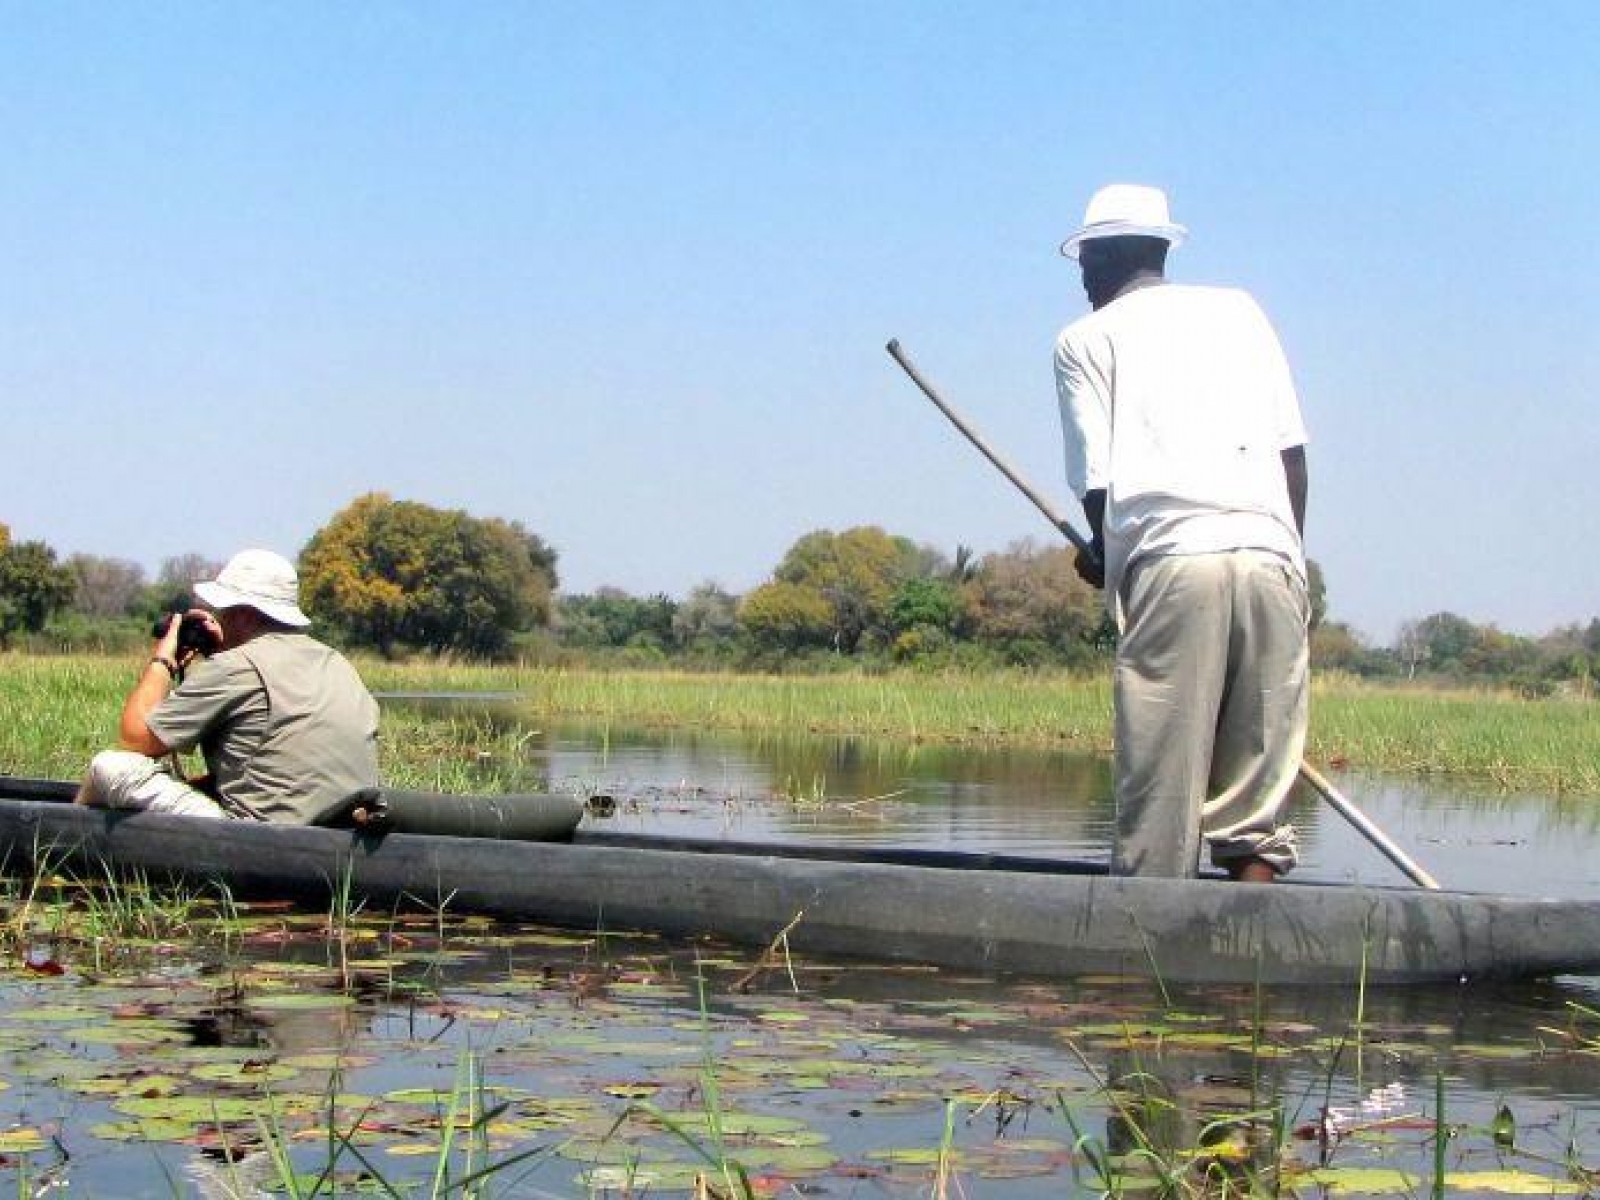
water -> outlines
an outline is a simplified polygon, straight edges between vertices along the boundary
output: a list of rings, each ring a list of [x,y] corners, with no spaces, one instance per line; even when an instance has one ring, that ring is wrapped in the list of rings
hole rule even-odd
[[[244,920],[222,950],[133,941],[124,964],[106,963],[107,943],[47,938],[0,979],[0,1148],[0,1190],[128,1197],[281,1194],[260,1124],[222,1107],[242,1101],[271,1112],[300,1170],[319,1172],[329,1151],[323,1095],[335,1079],[350,1108],[334,1121],[363,1157],[340,1152],[341,1191],[372,1190],[374,1174],[408,1194],[428,1194],[452,1095],[470,1064],[498,1112],[486,1159],[539,1153],[494,1179],[491,1196],[690,1196],[700,1159],[640,1101],[705,1144],[708,1104],[729,1129],[726,1148],[760,1182],[756,1194],[1026,1200],[1102,1194],[1079,1135],[1113,1152],[1144,1142],[1148,1161],[1191,1163],[1195,1147],[1221,1137],[1241,1156],[1227,1170],[1276,1164],[1298,1193],[1425,1195],[1432,1188],[1435,1087],[1442,1078],[1451,1127],[1445,1193],[1553,1192],[1600,1168],[1600,981],[1569,979],[1459,988],[1162,988],[1150,979],[1011,980],[871,964],[799,959],[760,971],[749,949],[492,925],[475,919],[364,913],[333,938],[327,916],[265,910]],[[526,786],[612,796],[610,827],[758,840],[787,838],[1103,858],[1111,822],[1109,764],[1064,752],[889,745],[847,738],[769,738],[570,727],[520,737],[517,761],[484,764]],[[1408,851],[1452,887],[1600,898],[1595,804],[1348,776],[1336,782]],[[1398,872],[1309,794],[1298,804],[1307,878],[1399,883]]]
[[[610,794],[617,802],[615,814],[600,825],[638,832],[690,833],[736,840],[789,840],[957,849],[1103,860],[1110,844],[1113,818],[1109,761],[1058,750],[889,744],[848,737],[772,737],[675,730],[647,731],[557,726],[527,737],[516,769],[527,787]],[[1447,888],[1600,900],[1600,801],[1468,789],[1458,785],[1349,774],[1333,776],[1336,786]],[[1293,806],[1303,857],[1298,879],[1404,885],[1406,877],[1309,788],[1300,787]]]
[[[264,910],[238,922],[225,955],[153,945],[110,962],[72,944],[56,945],[60,975],[0,975],[0,1186],[19,1194],[149,1197],[262,1197],[285,1192],[268,1146],[274,1140],[298,1165],[303,1195],[335,1154],[333,1194],[457,1195],[428,1188],[442,1153],[455,1173],[531,1155],[493,1181],[496,1197],[688,1197],[703,1159],[671,1126],[709,1147],[708,1108],[726,1130],[724,1150],[762,1183],[755,1195],[1022,1200],[1101,1195],[1079,1134],[1114,1153],[1143,1142],[1153,1158],[1180,1166],[1219,1137],[1298,1186],[1427,1194],[1436,1078],[1444,1077],[1452,1126],[1446,1191],[1481,1188],[1486,1171],[1545,1195],[1571,1163],[1600,1168],[1594,1083],[1600,1024],[1571,1007],[1597,998],[1569,983],[1403,990],[1196,988],[1161,993],[1150,980],[1023,981],[806,959],[752,976],[749,952],[471,921],[364,914],[330,939],[320,917]],[[484,1146],[445,1153],[442,1130],[470,1143],[472,1101],[496,1110]],[[1515,1146],[1498,1143],[1490,1131],[1501,1108],[1511,1115]],[[1371,1169],[1405,1176],[1374,1188]],[[954,1177],[938,1189],[941,1160]]]

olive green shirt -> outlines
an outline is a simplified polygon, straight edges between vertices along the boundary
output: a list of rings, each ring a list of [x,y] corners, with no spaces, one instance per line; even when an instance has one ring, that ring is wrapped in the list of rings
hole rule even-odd
[[[147,716],[148,729],[170,749],[182,752],[198,746],[205,757],[216,801],[233,817],[291,824],[315,824],[355,792],[378,784],[376,744],[379,708],[351,665],[341,654],[301,632],[275,631],[256,636],[243,645],[194,662],[182,683]]]

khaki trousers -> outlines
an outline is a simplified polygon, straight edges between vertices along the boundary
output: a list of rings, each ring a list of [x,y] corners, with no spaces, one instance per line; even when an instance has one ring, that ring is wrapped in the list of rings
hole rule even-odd
[[[1122,580],[1122,627],[1114,673],[1117,838],[1111,870],[1118,874],[1187,877],[1196,875],[1202,839],[1218,867],[1245,857],[1260,857],[1281,875],[1296,864],[1295,831],[1281,819],[1303,755],[1308,715],[1308,598],[1304,584],[1282,559],[1264,552],[1236,551],[1230,553],[1161,556],[1142,560]]]
[[[213,799],[176,777],[160,762],[140,753],[119,750],[99,752],[91,761],[85,785],[90,803],[107,808],[144,810],[215,819],[227,819],[228,815]]]

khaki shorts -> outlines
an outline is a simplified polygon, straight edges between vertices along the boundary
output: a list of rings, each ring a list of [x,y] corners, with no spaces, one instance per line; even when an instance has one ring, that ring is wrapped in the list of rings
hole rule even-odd
[[[165,764],[140,753],[129,751],[106,751],[95,755],[91,762],[86,783],[89,798],[95,804],[107,808],[150,811],[215,819],[227,819],[228,815],[213,799],[172,774]]]

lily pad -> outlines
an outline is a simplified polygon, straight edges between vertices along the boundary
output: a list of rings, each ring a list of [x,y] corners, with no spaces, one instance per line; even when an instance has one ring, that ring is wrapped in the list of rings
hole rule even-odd
[[[294,1078],[300,1074],[296,1068],[282,1063],[248,1061],[207,1064],[195,1067],[192,1073],[196,1078],[210,1081],[261,1086]]]
[[[131,1120],[100,1123],[90,1127],[91,1136],[106,1141],[141,1142],[177,1142],[185,1140],[192,1136],[196,1127],[193,1121],[156,1118],[143,1118]]]
[[[131,1117],[197,1124],[250,1121],[267,1111],[261,1100],[253,1097],[221,1096],[204,1097],[188,1096],[141,1097],[123,1098],[113,1103],[112,1109]]]
[[[867,1157],[872,1160],[898,1165],[935,1167],[942,1161],[952,1165],[959,1165],[963,1160],[962,1152],[956,1149],[942,1150],[936,1146],[912,1146],[908,1147],[886,1148],[869,1151]]]
[[[41,1132],[33,1128],[0,1129],[0,1153],[20,1154],[43,1150],[47,1143]]]
[[[343,993],[295,992],[252,994],[246,1001],[247,1007],[272,1011],[287,1011],[334,1010],[351,1007],[356,1003],[354,998]]]
[[[102,1011],[91,1007],[61,1004],[63,1005],[44,1005],[32,1008],[15,1009],[6,1015],[6,1020],[52,1024],[71,1024],[102,1019],[106,1014]]]
[[[1328,1167],[1314,1169],[1296,1177],[1296,1182],[1304,1181],[1332,1188],[1336,1194],[1341,1192],[1371,1195],[1392,1194],[1413,1194],[1419,1186],[1419,1177],[1397,1169],[1385,1168]]]
[[[579,1174],[578,1181],[590,1195],[629,1195],[644,1196],[693,1189],[708,1169],[703,1165],[668,1161],[650,1160],[630,1164],[598,1165]]]
[[[89,1045],[158,1045],[164,1043],[182,1044],[190,1040],[191,1034],[185,1029],[170,1023],[153,1021],[116,1021],[110,1023],[74,1029],[65,1034],[74,1041]]]
[[[1513,1195],[1533,1195],[1550,1196],[1586,1194],[1589,1189],[1575,1182],[1513,1169],[1476,1172],[1447,1172],[1444,1177],[1445,1187],[1453,1191],[1482,1191]]]

